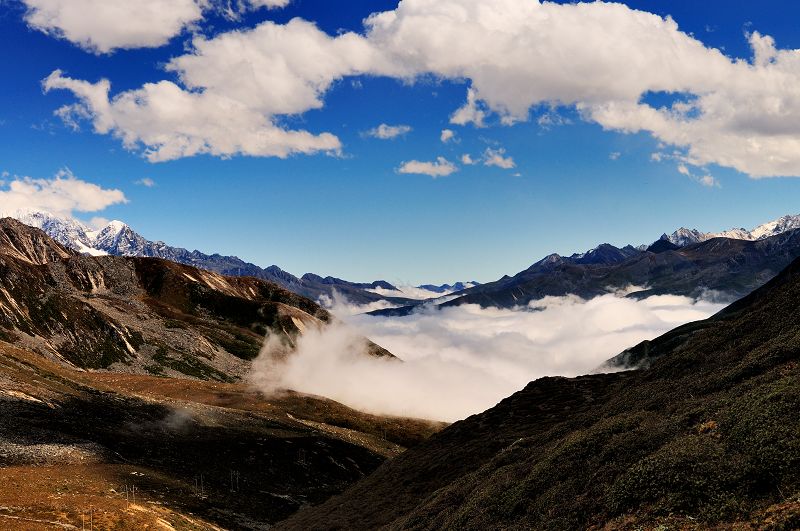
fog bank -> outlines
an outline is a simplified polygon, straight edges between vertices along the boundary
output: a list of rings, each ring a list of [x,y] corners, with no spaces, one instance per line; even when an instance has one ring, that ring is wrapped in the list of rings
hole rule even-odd
[[[268,339],[254,365],[253,380],[267,391],[283,388],[325,396],[360,410],[382,414],[410,416],[452,421],[483,411],[536,378],[555,375],[574,376],[590,372],[609,358],[645,339],[651,339],[683,323],[706,318],[720,310],[723,304],[671,295],[654,296],[639,301],[622,297],[622,293],[602,295],[587,301],[576,296],[548,297],[522,309],[508,310],[466,305],[439,310],[427,309],[405,317],[378,317],[356,313],[360,309],[342,300],[329,301],[332,310],[343,322],[320,330],[309,330],[299,340],[294,352],[285,357],[280,347]],[[362,336],[366,336],[402,359],[404,363],[365,356]]]

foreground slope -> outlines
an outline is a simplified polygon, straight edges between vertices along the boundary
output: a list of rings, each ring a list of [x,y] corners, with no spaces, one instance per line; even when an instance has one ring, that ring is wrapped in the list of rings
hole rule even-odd
[[[304,504],[321,502],[440,427],[436,423],[365,415],[323,398],[289,393],[276,397],[264,397],[243,385],[73,369],[0,341],[0,529],[64,529],[88,529],[90,515],[95,529],[211,529],[262,529],[292,513]],[[131,493],[136,486],[136,503]]]
[[[800,528],[800,298],[800,261],[796,261],[767,285],[710,319],[640,346],[636,362],[647,359],[648,369],[573,378],[542,378],[485,412],[455,424],[382,467],[344,493],[319,507],[304,510],[282,524],[282,529],[491,529],[575,529],[591,527],[610,529],[654,528],[664,524],[687,528],[744,523],[775,529]]]

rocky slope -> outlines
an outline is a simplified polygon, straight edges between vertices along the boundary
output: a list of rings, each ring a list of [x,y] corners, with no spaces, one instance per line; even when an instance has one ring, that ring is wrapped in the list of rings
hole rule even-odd
[[[5,217],[0,223],[0,338],[75,367],[232,381],[246,374],[266,335],[275,335],[290,349],[298,335],[308,328],[323,326],[332,319],[329,313],[312,301],[265,281],[248,277],[230,277],[160,259],[105,256],[91,257],[66,249],[40,231]],[[387,356],[391,354],[368,342],[371,353]]]
[[[542,378],[487,411],[456,423],[377,470],[349,490],[318,507],[306,509],[283,523],[279,529],[710,529],[797,529],[800,523],[800,360],[800,259],[766,285],[705,322],[691,324],[634,349],[613,361],[648,366],[642,370],[569,378]]]

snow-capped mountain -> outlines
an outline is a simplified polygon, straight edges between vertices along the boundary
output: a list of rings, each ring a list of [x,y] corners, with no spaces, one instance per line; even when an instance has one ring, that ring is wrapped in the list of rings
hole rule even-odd
[[[41,229],[47,234],[61,244],[82,253],[93,255],[99,255],[110,254],[95,247],[94,242],[94,236],[96,232],[79,222],[73,219],[59,217],[45,212],[24,209],[2,214],[6,216],[14,218],[27,225]]]
[[[714,233],[706,233],[693,229],[687,229],[682,227],[669,235],[662,236],[662,240],[663,238],[680,247],[705,241],[709,239],[719,237],[753,241],[760,240],[792,230],[800,228],[800,215],[787,215],[777,219],[758,226],[751,230],[740,228],[735,228],[725,231]]]
[[[395,288],[389,284],[381,281],[370,284],[359,284],[311,274],[299,278],[274,265],[263,268],[234,256],[204,253],[171,246],[161,241],[151,241],[145,238],[121,221],[112,221],[98,230],[92,229],[79,221],[39,211],[27,210],[4,212],[0,211],[0,217],[12,217],[27,225],[39,228],[64,246],[82,253],[96,256],[105,255],[160,258],[232,276],[250,276],[270,281],[301,295],[316,300],[322,295],[331,296],[335,291],[344,296],[353,303],[362,304],[395,298],[401,303],[409,298],[404,294],[380,294],[364,288],[369,286]]]
[[[710,237],[708,233],[704,233],[696,229],[689,229],[681,227],[669,235],[662,236],[662,239],[666,239],[675,245],[681,247],[695,243],[698,243],[706,240]]]
[[[157,257],[183,262],[180,258],[189,252],[184,249],[171,247],[161,241],[153,242],[146,239],[131,229],[127,224],[116,220],[97,230],[91,228],[77,220],[51,214],[46,212],[29,210],[18,210],[7,215],[27,225],[39,228],[62,245],[82,253],[96,256],[101,255]]]

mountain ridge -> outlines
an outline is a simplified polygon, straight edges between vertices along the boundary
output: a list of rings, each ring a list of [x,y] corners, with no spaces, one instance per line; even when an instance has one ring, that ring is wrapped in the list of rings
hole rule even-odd
[[[680,247],[709,240],[717,237],[755,241],[760,240],[786,232],[800,228],[800,215],[785,215],[773,220],[762,224],[750,230],[742,228],[735,228],[718,232],[702,232],[696,229],[689,229],[681,227],[669,235],[665,234],[661,237]]]
[[[239,380],[248,373],[251,361],[259,354],[265,335],[275,335],[288,350],[306,329],[323,327],[335,318],[316,303],[270,282],[252,277],[231,277],[158,258],[105,256],[87,256],[66,248],[41,231],[10,218],[1,218],[0,226],[0,338],[73,367],[229,381]],[[373,355],[393,357],[388,351],[365,339],[368,351]]]
[[[114,220],[98,230],[93,230],[76,220],[33,210],[21,210],[6,214],[26,224],[43,230],[61,244],[76,251],[93,256],[111,255],[118,256],[160,258],[226,275],[237,276],[249,276],[276,283],[289,290],[314,300],[319,300],[322,295],[332,298],[335,292],[344,296],[353,303],[362,304],[386,300],[399,304],[408,303],[412,300],[401,297],[385,297],[366,289],[370,286],[383,286],[397,289],[387,282],[355,283],[329,277],[325,278],[310,273],[297,277],[275,265],[261,267],[234,256],[225,256],[217,253],[211,254],[168,245],[162,241],[147,240],[124,222]]]

